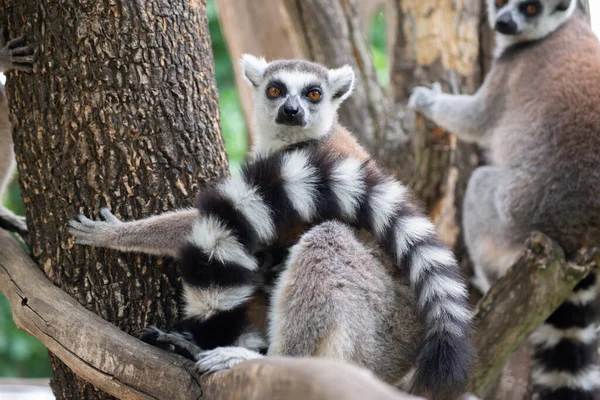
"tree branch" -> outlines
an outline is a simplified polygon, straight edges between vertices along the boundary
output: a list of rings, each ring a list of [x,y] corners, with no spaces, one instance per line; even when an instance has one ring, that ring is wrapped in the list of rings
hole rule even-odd
[[[51,283],[13,238],[5,232],[0,230],[0,289],[9,300],[17,326],[41,340],[44,345],[64,362],[78,375],[99,388],[119,398],[134,399],[196,399],[203,393],[196,378],[191,372],[189,363],[181,358],[169,355],[134,338],[83,307],[74,299]]]
[[[511,355],[535,330],[571,293],[576,284],[588,274],[600,261],[600,252],[597,248],[581,250],[570,263],[566,261],[562,250],[544,234],[537,232],[532,234],[528,240],[523,254],[503,278],[498,280],[478,305],[476,313],[477,329],[474,341],[478,354],[478,360],[471,383],[471,390],[481,396]]]
[[[55,286],[47,279],[14,238],[0,229],[0,289],[7,297],[13,311],[13,317],[18,327],[35,336],[79,376],[113,396],[124,399],[246,399],[268,400],[276,398],[330,400],[342,398],[347,399],[418,400],[418,398],[401,393],[377,379],[369,372],[360,368],[332,361],[309,359],[267,358],[243,364],[229,371],[200,379],[195,373],[191,362],[141,342],[86,309],[70,296]]]
[[[213,375],[202,382],[205,393],[212,394],[206,398],[217,400],[266,400],[273,399],[302,400],[306,399],[317,400],[335,400],[339,399],[358,400],[368,399],[391,400],[425,400],[420,397],[416,397],[403,393],[376,379],[372,373],[366,370],[349,364],[323,359],[271,357],[245,363],[227,372]]]

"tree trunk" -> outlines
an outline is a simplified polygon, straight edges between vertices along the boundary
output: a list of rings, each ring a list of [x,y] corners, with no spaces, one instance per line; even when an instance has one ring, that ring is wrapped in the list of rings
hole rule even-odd
[[[390,94],[397,108],[402,108],[407,101],[413,88],[418,85],[427,85],[438,80],[447,92],[470,94],[475,92],[483,80],[481,62],[486,56],[481,50],[479,31],[486,21],[481,18],[482,1],[478,0],[467,0],[460,2],[449,0],[422,1],[418,0],[395,0],[393,10],[394,26],[389,30],[392,35],[390,42]],[[401,164],[403,158],[411,157],[412,164],[401,177],[413,187],[435,221],[442,240],[452,246],[457,245],[460,231],[460,212],[467,181],[479,161],[476,146],[457,143],[457,138],[418,115],[411,128],[413,141],[404,152],[390,151],[390,156],[394,158],[393,164]]]
[[[7,87],[22,194],[27,214],[33,258],[51,280],[87,308],[132,335],[148,324],[169,325],[178,319],[179,285],[178,274],[173,262],[156,258],[74,245],[66,230],[66,222],[81,212],[87,215],[98,215],[100,207],[107,206],[123,219],[139,218],[192,203],[194,195],[202,185],[227,175],[227,160],[220,132],[217,97],[204,1],[175,0],[170,2],[121,0],[90,2],[0,0],[2,22],[13,38],[24,33],[36,48],[37,60],[34,75],[11,73]],[[50,357],[54,373],[51,384],[57,399],[102,398],[108,397],[75,376],[57,357]]]

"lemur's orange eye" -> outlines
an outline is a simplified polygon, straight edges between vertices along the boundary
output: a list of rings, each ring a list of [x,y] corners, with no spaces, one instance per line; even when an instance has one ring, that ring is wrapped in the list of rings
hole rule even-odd
[[[272,97],[276,97],[280,95],[281,94],[281,90],[278,88],[273,86],[268,88],[268,94]]]
[[[496,0],[496,2],[495,2],[497,7],[502,7],[507,4],[507,1],[509,0]]]
[[[313,101],[318,101],[321,97],[322,95],[320,91],[316,90],[313,90],[308,93],[308,95],[309,99]]]
[[[538,10],[537,6],[532,4],[531,4],[527,6],[526,11],[528,15],[533,15],[537,14]]]

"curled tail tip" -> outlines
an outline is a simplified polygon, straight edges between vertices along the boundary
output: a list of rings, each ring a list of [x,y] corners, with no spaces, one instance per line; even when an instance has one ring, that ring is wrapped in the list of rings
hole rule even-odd
[[[433,399],[462,394],[466,390],[474,359],[474,352],[470,339],[453,337],[444,333],[434,333],[425,338],[420,348],[416,363],[416,369],[412,385],[412,391],[419,394],[426,393]]]

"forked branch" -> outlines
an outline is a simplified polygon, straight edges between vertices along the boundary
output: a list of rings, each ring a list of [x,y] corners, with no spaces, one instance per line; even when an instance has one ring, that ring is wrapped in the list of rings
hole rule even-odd
[[[478,361],[472,378],[471,389],[475,393],[481,395],[497,375],[512,354],[558,306],[568,298],[576,284],[588,274],[600,261],[600,251],[596,249],[583,249],[571,260],[567,261],[562,250],[546,236],[538,232],[531,235],[521,256],[504,277],[497,281],[478,305],[476,312],[477,329],[474,340],[478,355]]]

